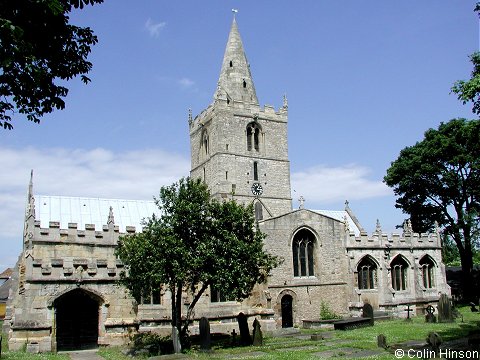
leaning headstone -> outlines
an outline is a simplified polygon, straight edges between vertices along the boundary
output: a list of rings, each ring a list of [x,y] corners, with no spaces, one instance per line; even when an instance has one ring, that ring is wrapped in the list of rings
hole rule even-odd
[[[478,309],[476,308],[476,304],[472,302],[469,304],[471,308],[471,312],[478,312]]]
[[[453,315],[451,305],[447,295],[443,293],[440,297],[438,305],[438,321],[441,322],[453,322]]]
[[[178,330],[174,325],[172,328],[172,339],[174,351],[176,353],[181,353],[181,345],[180,338]]]
[[[240,345],[244,346],[247,345],[247,346],[252,344],[252,340],[249,332],[247,316],[243,313],[239,313],[237,317],[237,321],[239,326],[240,334]]]
[[[427,314],[425,317],[425,322],[428,323],[436,323],[437,320],[435,314],[434,316],[435,308],[431,305],[429,305],[426,309]]]
[[[439,349],[442,342],[442,340],[438,333],[434,332],[430,332],[428,335],[426,340],[428,344],[432,347],[432,349],[435,353],[437,356],[439,353]]]
[[[363,318],[367,318],[371,319],[370,322],[372,326],[374,323],[374,316],[373,309],[372,305],[368,303],[364,303],[363,307],[362,316]]]
[[[211,340],[210,327],[208,319],[206,317],[202,317],[200,320],[199,326],[200,336],[200,349],[203,351],[207,351],[211,349]]]
[[[377,346],[380,348],[387,349],[388,347],[386,337],[384,334],[379,334],[377,337]]]
[[[262,346],[263,344],[263,335],[261,330],[261,326],[258,320],[256,318],[253,323],[253,345],[256,346]]]

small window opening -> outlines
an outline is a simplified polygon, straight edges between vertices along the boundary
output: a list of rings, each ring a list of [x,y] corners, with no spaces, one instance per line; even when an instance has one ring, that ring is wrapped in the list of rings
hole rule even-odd
[[[262,220],[263,220],[263,207],[261,203],[260,202],[256,202],[255,205],[255,218],[257,221]]]
[[[258,162],[254,162],[253,173],[254,171],[254,180],[258,180]]]
[[[247,139],[247,150],[250,151],[252,150],[252,146],[256,151],[259,151],[260,147],[260,137],[261,135],[259,126],[255,123],[250,123],[247,127],[246,131]]]
[[[225,174],[225,180],[228,180],[228,171],[226,171]]]
[[[230,68],[231,67],[233,67],[233,63],[231,60],[229,63]]]
[[[243,80],[243,88],[246,88],[246,84],[247,85],[245,80]]]
[[[227,98],[227,105],[230,104],[230,100],[231,99]]]

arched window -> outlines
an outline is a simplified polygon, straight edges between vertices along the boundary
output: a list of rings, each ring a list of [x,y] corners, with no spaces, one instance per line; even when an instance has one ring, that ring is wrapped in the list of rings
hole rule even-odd
[[[293,258],[294,277],[307,276],[314,276],[314,246],[315,238],[312,232],[306,229],[302,229],[295,234],[292,245]]]
[[[391,272],[392,288],[397,291],[406,290],[407,286],[407,280],[408,264],[404,258],[400,255],[395,257],[391,264]]]
[[[254,149],[258,152],[260,149],[260,137],[261,131],[259,125],[255,123],[251,123],[247,125],[247,150],[251,152],[253,148]]]
[[[419,262],[421,269],[422,277],[422,281],[424,288],[433,288],[434,286],[434,263],[430,256],[426,255]]]
[[[263,207],[262,205],[258,200],[255,204],[255,218],[257,221],[262,220],[263,220]]]
[[[358,289],[373,289],[376,287],[377,277],[377,268],[376,264],[371,257],[367,255],[367,256],[363,257],[359,263],[357,267],[358,277]]]
[[[207,131],[204,131],[202,135],[202,145],[204,155],[208,155],[209,151],[209,139]]]

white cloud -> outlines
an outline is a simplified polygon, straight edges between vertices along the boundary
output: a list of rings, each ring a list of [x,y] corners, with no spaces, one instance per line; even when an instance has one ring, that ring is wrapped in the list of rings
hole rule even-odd
[[[161,30],[166,26],[166,22],[164,22],[154,23],[152,19],[150,18],[146,21],[145,25],[145,29],[149,32],[150,36],[154,37],[158,37],[160,33]]]
[[[322,165],[309,168],[307,170],[293,173],[291,177],[292,185],[292,190],[296,190],[294,196],[298,196],[302,195],[310,204],[314,203],[319,205],[337,203],[342,204],[346,200],[355,200],[386,196],[391,195],[391,190],[381,181],[367,179],[370,172],[368,168],[353,164],[335,167],[329,167]]]
[[[178,84],[184,89],[191,88],[195,85],[195,82],[192,80],[188,78],[185,77],[178,80]]]
[[[158,194],[161,186],[171,184],[189,173],[190,164],[188,159],[180,155],[156,149],[120,152],[115,152],[101,148],[87,150],[58,148],[40,149],[32,147],[20,150],[0,147],[0,205],[0,264],[12,264],[11,259],[16,258],[21,248],[21,243],[24,213],[30,169],[34,169],[34,193],[38,194],[128,199],[150,199]]]

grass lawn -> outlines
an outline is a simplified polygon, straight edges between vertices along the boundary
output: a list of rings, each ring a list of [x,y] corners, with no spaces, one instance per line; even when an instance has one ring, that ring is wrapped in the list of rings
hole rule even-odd
[[[284,337],[265,337],[263,347],[245,347],[227,348],[219,346],[214,347],[212,353],[202,353],[195,347],[187,352],[190,358],[202,360],[213,359],[232,359],[249,358],[269,360],[301,360],[320,359],[319,353],[327,351],[335,351],[335,358],[347,356],[350,348],[356,351],[366,351],[377,350],[377,336],[382,333],[386,336],[388,345],[414,340],[424,340],[430,331],[436,331],[446,341],[466,336],[472,330],[480,331],[480,313],[472,313],[467,306],[459,310],[463,316],[463,323],[461,318],[457,319],[455,323],[445,323],[427,324],[422,316],[414,318],[409,322],[399,319],[376,322],[373,327],[366,327],[348,331],[338,331],[318,329],[304,330],[296,336]],[[2,345],[2,359],[38,359],[53,360],[68,359],[67,355],[40,354],[36,355],[21,352],[7,352],[5,341]],[[99,355],[108,360],[125,360],[132,358],[121,354],[122,348],[117,347],[99,348]],[[383,351],[370,357],[370,359],[387,360],[396,359],[394,355],[386,351]],[[325,340],[315,341],[309,340],[312,333],[326,333]]]

